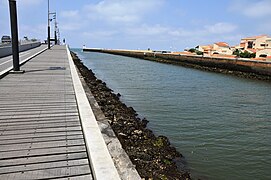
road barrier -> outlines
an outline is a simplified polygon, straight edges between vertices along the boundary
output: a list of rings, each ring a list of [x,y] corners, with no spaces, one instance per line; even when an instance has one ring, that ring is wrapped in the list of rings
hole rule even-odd
[[[22,44],[19,46],[19,50],[20,52],[25,51],[31,49],[32,49],[41,45],[41,42],[29,42],[31,43]],[[12,49],[11,45],[7,45],[9,46],[0,47],[0,58],[3,57],[8,56],[12,54]]]

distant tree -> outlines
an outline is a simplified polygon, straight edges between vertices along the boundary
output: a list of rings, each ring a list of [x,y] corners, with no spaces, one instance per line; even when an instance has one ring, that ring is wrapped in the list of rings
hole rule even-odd
[[[196,49],[194,48],[192,48],[188,50],[189,52],[194,53],[196,52]]]
[[[240,55],[241,58],[255,58],[256,57],[256,53],[251,53],[247,51],[243,51],[245,52],[241,52]]]
[[[235,55],[239,57],[240,56],[240,52],[239,49],[236,49],[233,53],[233,55]]]
[[[203,55],[203,52],[199,51],[196,51],[196,54],[199,55]]]

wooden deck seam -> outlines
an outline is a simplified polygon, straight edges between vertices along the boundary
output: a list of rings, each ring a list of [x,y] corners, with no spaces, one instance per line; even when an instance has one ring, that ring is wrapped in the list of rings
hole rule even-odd
[[[47,140],[41,141],[33,141],[25,142],[15,143],[11,143],[1,144],[0,142],[0,145],[16,145],[28,143],[34,144],[46,142],[54,142],[68,140],[82,140],[85,138],[81,137],[83,138],[73,138],[71,139],[67,138],[63,139],[49,140],[45,141]],[[36,138],[32,138],[30,139],[29,137],[29,140],[33,140]]]
[[[3,158],[0,157],[0,160],[15,159],[20,158],[24,158],[37,157],[42,156],[57,155],[70,153],[72,152],[70,152],[66,150],[66,151],[65,152],[57,153],[49,153],[45,154],[47,153],[36,155],[27,155],[27,156],[25,155],[13,157]],[[66,146],[58,147],[50,147],[47,149],[58,149],[65,148],[67,149],[68,147],[72,148],[73,147],[86,147],[82,144],[78,145],[68,146],[64,147]],[[27,151],[30,149],[24,149],[22,150],[11,150],[7,152],[22,151]],[[32,150],[45,149],[43,148],[35,148],[35,149],[33,148]],[[84,151],[80,150],[82,151],[75,151],[78,152],[85,152],[85,149]],[[1,153],[3,153],[2,151]]]
[[[5,131],[5,132],[17,130],[29,130],[33,129],[35,130],[53,128],[60,128],[75,127],[82,127],[79,125],[63,125],[59,126],[55,126],[41,127],[37,127],[23,128],[19,129],[21,128],[17,129],[3,129],[5,128],[1,129],[0,130],[1,131]],[[9,126],[4,126],[7,127]]]
[[[26,165],[30,165],[44,163],[48,163],[59,162],[64,161],[62,162],[67,161],[79,160],[88,159],[87,155],[81,158],[71,158],[60,160],[56,160],[40,161],[35,162],[31,163],[33,162],[28,163],[28,162],[21,163],[10,165],[6,165],[4,166],[0,165],[0,168],[5,167],[12,167]],[[26,158],[22,158],[20,159],[24,159]]]
[[[86,164],[74,165],[61,166],[57,167],[47,168],[39,168],[31,170],[25,170],[22,172],[27,172],[31,171],[42,170],[50,169],[61,168],[68,168],[72,167],[85,166],[89,165],[87,162]],[[18,171],[10,172],[1,173],[0,171],[0,176],[5,174],[9,174],[21,172],[23,171],[21,170]]]

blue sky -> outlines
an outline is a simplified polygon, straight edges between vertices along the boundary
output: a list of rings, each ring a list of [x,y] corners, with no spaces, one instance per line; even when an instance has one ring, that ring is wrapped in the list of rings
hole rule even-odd
[[[142,49],[161,49],[179,51],[189,47],[194,47],[200,44],[209,44],[220,41],[228,42],[231,45],[237,45],[242,37],[264,34],[271,35],[271,0],[75,0],[50,0],[50,6],[51,12],[57,12],[58,19],[61,36],[72,47],[81,47],[85,45],[88,47],[111,48]],[[17,4],[19,23],[19,37],[27,36],[44,40],[47,36],[47,0],[18,0]],[[0,0],[0,36],[10,33],[8,0]]]

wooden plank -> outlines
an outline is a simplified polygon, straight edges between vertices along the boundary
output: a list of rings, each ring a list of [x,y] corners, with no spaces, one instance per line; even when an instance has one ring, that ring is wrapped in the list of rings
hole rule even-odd
[[[15,121],[11,122],[7,120],[8,121],[0,121],[0,127],[2,126],[6,126],[10,127],[15,126],[34,125],[51,124],[68,123],[77,122],[77,123],[79,122],[79,118],[75,119],[68,119],[63,118],[59,119],[46,120],[40,120],[38,119],[34,121],[25,121],[21,122]]]
[[[10,179],[15,180],[13,179],[28,180],[48,179],[50,179],[55,178],[53,179],[60,178],[67,178],[73,176],[89,175],[90,173],[89,165],[80,165],[82,166],[63,167],[56,168],[50,169],[44,169],[32,171],[18,172],[14,173],[4,174],[0,175],[0,179],[4,179],[6,180]]]
[[[62,167],[68,167],[77,166],[88,165],[88,159],[76,159],[74,160],[68,160],[49,162],[41,162],[36,164],[32,164],[18,165],[14,166],[0,167],[0,175],[3,174],[18,172],[23,172],[36,170],[47,169],[52,169]]]
[[[64,116],[62,117],[73,115],[78,115],[78,113],[74,112],[69,113],[71,112],[69,112],[65,113],[61,112],[63,113],[51,114],[52,113],[43,114],[37,114],[39,113],[35,114],[20,114],[18,115],[14,114],[16,115],[10,114],[11,115],[5,114],[7,115],[1,115],[0,120],[5,119],[3,120],[8,119],[15,119],[28,118],[32,118],[47,117],[55,117]]]
[[[12,114],[10,115],[1,115],[0,120],[11,119],[15,119],[30,118],[34,118],[45,117],[43,118],[50,117],[57,117],[70,116],[77,115],[79,114],[74,112],[72,113],[67,113],[51,114],[33,114],[35,115],[29,114],[19,115],[13,116]]]
[[[36,137],[34,136],[30,138],[26,138],[14,139],[13,138],[4,140],[0,140],[0,148],[1,146],[2,145],[10,145],[17,146],[17,144],[30,143],[43,142],[47,142],[63,140],[71,140],[80,139],[84,139],[83,135],[81,134],[79,135],[70,135],[58,136],[54,136]]]
[[[77,176],[75,176],[67,178],[58,178],[58,180],[92,180],[93,178],[91,174],[87,175]]]
[[[6,135],[21,134],[38,133],[42,133],[55,132],[72,131],[76,131],[81,130],[81,127],[79,126],[75,126],[73,127],[62,127],[46,129],[40,129],[34,130],[36,129],[19,130],[15,132],[13,131],[0,131],[0,135]]]
[[[43,102],[22,102],[19,104],[14,103],[14,101],[12,102],[8,102],[0,101],[0,107],[10,107],[8,108],[14,107],[14,108],[16,107],[21,108],[25,107],[42,106],[44,105],[46,107],[55,106],[59,106],[67,104],[68,105],[73,105],[77,102],[73,100],[66,100],[65,103],[57,101],[55,101],[47,102],[46,104]]]
[[[17,111],[17,109],[12,109],[9,111],[1,111],[0,114],[1,116],[10,115],[10,114],[15,115],[28,115],[43,114],[50,113],[48,114],[54,113],[54,114],[71,113],[77,113],[77,108],[69,109],[57,109],[59,108],[49,109],[44,108],[41,110],[35,110],[21,111]]]
[[[0,153],[0,162],[2,160],[14,158],[20,158],[36,156],[45,156],[52,155],[63,154],[79,152],[84,152],[86,151],[84,143],[83,145],[73,146],[55,147],[47,147],[47,149],[42,148],[40,149],[31,149],[31,151],[27,150],[28,149],[20,150],[14,150]]]
[[[12,113],[16,108],[16,112],[20,112],[20,113],[22,112],[29,111],[33,112],[38,111],[38,112],[42,111],[44,112],[49,111],[56,110],[56,109],[60,111],[73,110],[77,109],[76,105],[66,107],[65,104],[62,106],[56,106],[46,107],[42,106],[38,107],[30,107],[32,106],[26,107],[20,107],[22,108],[14,107],[0,107],[1,114],[3,112],[7,112]]]
[[[20,134],[15,134],[4,136],[5,135],[0,136],[0,141],[4,141],[3,142],[10,140],[19,140],[19,141],[23,139],[34,139],[50,137],[66,136],[81,135],[82,135],[82,131],[80,130],[76,131],[64,131],[54,132],[40,133],[36,133]]]
[[[41,123],[35,124],[19,125],[12,125],[0,126],[0,131],[4,131],[2,130],[9,131],[25,130],[30,129],[46,129],[62,127],[69,127],[80,126],[80,122],[78,121],[74,121],[70,122],[65,122],[57,123],[59,122],[51,123]]]
[[[34,149],[41,148],[45,149],[51,147],[58,147],[71,146],[80,145],[84,145],[84,143],[85,143],[83,139],[68,140],[64,139],[65,140],[48,141],[44,142],[33,142],[29,143],[15,144],[17,145],[11,144],[5,145],[1,145],[0,153],[15,150],[26,150],[31,151]]]
[[[45,117],[29,118],[25,117],[27,118],[14,119],[16,118],[10,119],[4,119],[0,120],[0,123],[11,123],[28,122],[33,122],[38,121],[36,122],[42,121],[40,122],[45,121],[50,121],[67,120],[71,120],[71,119],[75,120],[79,120],[79,119],[78,115],[70,115],[72,116],[67,116],[63,117],[63,116]]]
[[[0,167],[4,167],[20,165],[34,164],[48,162],[62,161],[80,159],[86,159],[87,157],[87,156],[86,152],[78,152],[73,153],[66,153],[54,155],[40,156],[25,157],[17,158],[13,158],[2,160],[1,161]]]

